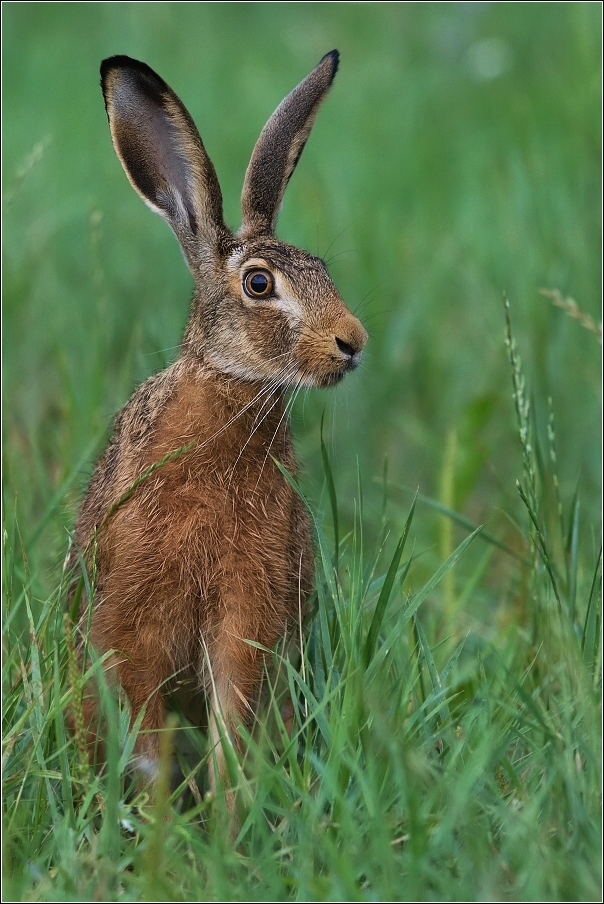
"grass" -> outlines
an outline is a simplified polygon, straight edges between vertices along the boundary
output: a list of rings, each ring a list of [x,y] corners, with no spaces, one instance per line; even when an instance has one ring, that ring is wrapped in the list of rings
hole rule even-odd
[[[82,681],[71,669],[61,588],[34,620],[27,584],[16,599],[11,591],[15,576],[7,562],[6,702],[5,841],[6,894],[14,900],[416,900],[420,899],[589,900],[597,897],[599,850],[599,687],[601,674],[599,560],[590,581],[581,582],[571,542],[561,563],[545,539],[546,526],[536,511],[542,501],[528,489],[523,495],[529,508],[522,596],[530,601],[530,622],[499,633],[496,641],[457,632],[445,636],[422,618],[423,606],[470,547],[485,545],[479,528],[469,535],[426,583],[413,585],[416,555],[407,547],[417,508],[414,501],[392,557],[367,554],[362,545],[363,511],[341,545],[339,571],[320,525],[316,607],[298,667],[275,653],[276,666],[294,701],[294,729],[290,738],[282,721],[275,685],[270,680],[267,709],[247,742],[248,751],[239,783],[248,790],[238,840],[230,842],[222,804],[200,795],[207,755],[201,735],[177,722],[167,730],[163,768],[168,775],[172,739],[177,733],[190,738],[189,783],[196,793],[184,804],[187,781],[152,807],[128,790],[127,766],[137,728],[129,729],[128,714],[102,685],[107,726],[108,769],[101,777],[91,774],[64,729],[64,709]],[[535,475],[536,461],[527,454],[523,478],[527,487]],[[23,611],[30,631],[20,637],[14,628]],[[334,485],[334,515],[338,514],[335,481],[326,456],[326,480]],[[471,592],[476,578],[471,574],[458,593]],[[509,339],[517,386],[522,376]],[[522,423],[523,443],[528,450],[528,428]]]
[[[54,4],[4,3],[4,132],[4,898],[13,900],[599,900],[601,889],[601,594],[598,304],[600,293],[600,7],[595,4]],[[112,417],[138,382],[173,358],[185,317],[188,279],[168,230],[145,210],[126,183],[109,143],[98,83],[99,59],[123,51],[148,62],[170,82],[191,109],[222,179],[228,221],[237,221],[237,195],[252,145],[269,112],[325,51],[337,46],[342,68],[287,193],[278,234],[326,257],[341,292],[365,322],[371,336],[362,369],[333,394],[311,393],[296,405],[294,426],[317,537],[317,591],[298,663],[279,649],[243,764],[231,764],[243,794],[239,839],[231,840],[221,801],[206,798],[207,740],[175,713],[164,734],[163,791],[153,807],[129,784],[128,761],[136,734],[125,705],[104,687],[100,662],[94,665],[106,717],[108,768],[101,777],[90,772],[64,724],[64,712],[82,690],[68,631],[63,563],[79,499]],[[283,724],[280,704],[289,693],[295,706],[291,737]],[[174,790],[168,781],[175,758],[185,776]]]

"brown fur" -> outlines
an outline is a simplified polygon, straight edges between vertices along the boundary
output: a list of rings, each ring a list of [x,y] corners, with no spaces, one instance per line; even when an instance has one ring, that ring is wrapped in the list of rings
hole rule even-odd
[[[71,563],[82,549],[90,567],[95,554],[96,591],[93,603],[91,642],[99,653],[114,651],[107,665],[129,698],[133,718],[145,708],[137,749],[142,767],[153,769],[158,757],[158,732],[164,721],[163,693],[171,676],[194,677],[184,695],[193,698],[200,687],[210,703],[210,733],[215,743],[218,773],[226,777],[220,736],[251,716],[264,655],[251,641],[269,649],[283,634],[312,589],[313,555],[308,518],[301,501],[272,460],[274,456],[292,475],[297,472],[288,425],[286,391],[290,387],[332,385],[357,364],[367,336],[358,320],[347,311],[321,260],[277,240],[272,234],[278,204],[337,65],[333,52],[290,94],[265,127],[248,168],[243,195],[244,224],[237,237],[222,223],[222,201],[214,170],[187,111],[169,87],[145,65],[121,56],[104,62],[102,70],[106,104],[115,148],[134,187],[175,230],[197,285],[180,355],[171,367],[142,384],[117,417],[112,438],[95,471],[77,521]],[[242,285],[247,273],[257,270],[270,274],[275,286],[268,298],[249,297]],[[92,725],[97,717],[94,696],[87,697],[85,715]]]

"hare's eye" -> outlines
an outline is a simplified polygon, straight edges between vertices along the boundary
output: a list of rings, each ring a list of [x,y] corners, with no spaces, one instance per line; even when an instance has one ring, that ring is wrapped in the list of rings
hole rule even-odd
[[[245,276],[243,282],[243,288],[247,295],[252,298],[263,298],[268,296],[272,293],[274,286],[272,275],[266,270],[251,270]]]

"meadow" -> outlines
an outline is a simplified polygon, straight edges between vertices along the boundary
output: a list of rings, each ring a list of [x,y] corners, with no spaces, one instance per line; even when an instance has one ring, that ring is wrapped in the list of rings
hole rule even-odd
[[[3,5],[3,701],[4,900],[212,901],[601,900],[601,125],[601,4],[592,3],[8,3]],[[112,149],[99,83],[99,62],[117,52],[145,60],[186,102],[222,182],[226,221],[237,227],[242,179],[256,137],[278,103],[332,47],[341,51],[340,69],[287,191],[277,235],[325,258],[340,293],[370,332],[362,366],[333,391],[310,390],[297,399],[292,415],[304,496],[314,517],[317,553],[315,594],[299,661],[276,649],[262,709],[232,774],[243,792],[240,833],[231,839],[222,801],[205,795],[208,752],[205,736],[174,713],[164,735],[161,791],[153,806],[129,786],[128,764],[137,730],[95,666],[108,727],[106,771],[93,774],[64,726],[64,711],[83,687],[71,643],[63,566],[80,500],[115,415],[138,383],[173,361],[185,322],[193,283],[171,232],[132,192]],[[295,704],[291,736],[280,717],[284,692]],[[175,758],[185,776],[176,788],[167,781]]]

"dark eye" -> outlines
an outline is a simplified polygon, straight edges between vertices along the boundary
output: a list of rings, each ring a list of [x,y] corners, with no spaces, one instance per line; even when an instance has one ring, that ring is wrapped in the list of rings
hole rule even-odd
[[[268,296],[272,293],[274,286],[273,278],[270,272],[266,270],[252,270],[245,275],[243,282],[243,288],[247,295],[252,298],[263,298]]]

